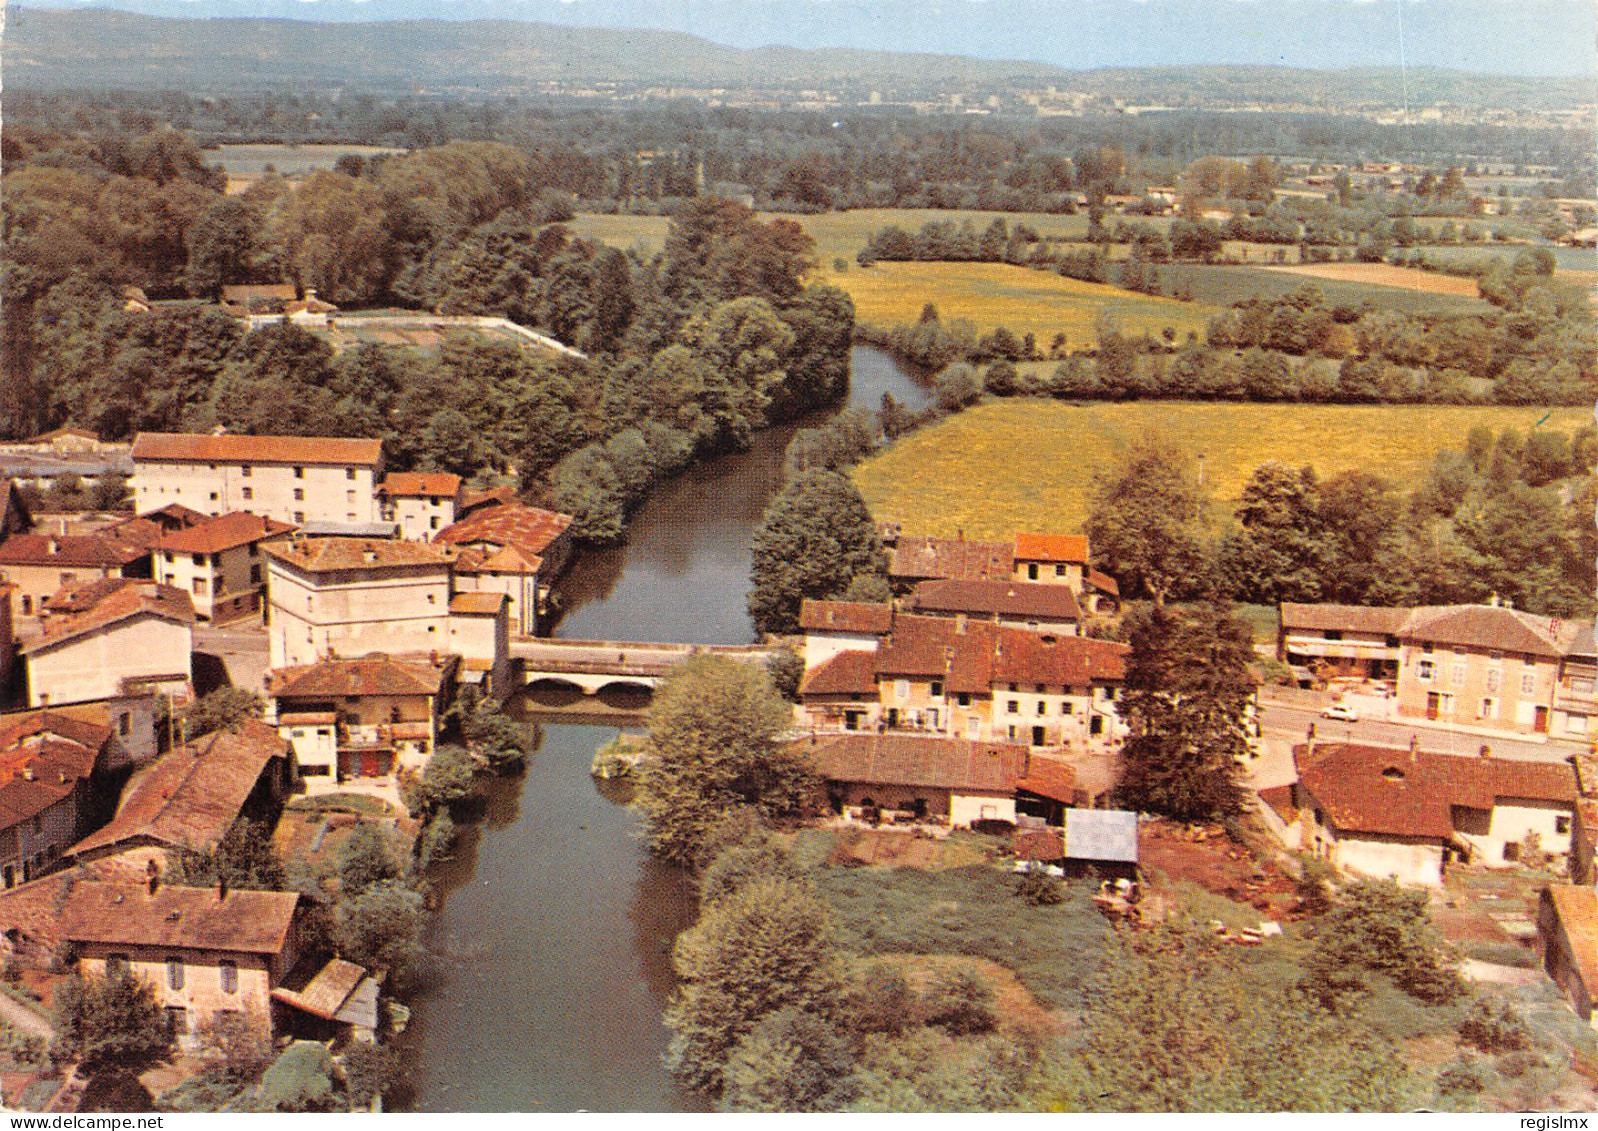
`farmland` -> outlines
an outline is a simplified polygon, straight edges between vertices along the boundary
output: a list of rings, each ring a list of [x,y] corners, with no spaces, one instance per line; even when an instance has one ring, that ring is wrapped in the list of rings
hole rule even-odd
[[[1407,313],[1468,314],[1485,313],[1491,309],[1484,301],[1474,297],[1473,280],[1471,294],[1441,294],[1346,280],[1328,279],[1307,280],[1290,272],[1256,267],[1207,266],[1194,264],[1178,264],[1161,268],[1162,285],[1168,294],[1183,288],[1197,301],[1226,306],[1255,297],[1274,298],[1290,293],[1312,280],[1321,291],[1330,305],[1356,306],[1366,303]]]
[[[221,146],[204,152],[207,159],[212,157],[231,175],[259,175],[271,168],[285,175],[302,174],[317,169],[332,169],[339,158],[347,154],[368,158],[383,153],[403,153],[403,150],[375,146],[331,144],[239,144]]]
[[[1135,402],[1078,406],[1054,401],[1029,399],[986,402],[900,440],[894,447],[856,467],[853,476],[876,520],[900,522],[908,532],[976,538],[1007,538],[1019,529],[1079,530],[1086,517],[1088,491],[1095,470],[1107,465],[1127,442],[1152,428],[1201,457],[1206,488],[1229,509],[1253,469],[1270,460],[1312,464],[1322,476],[1350,469],[1370,469],[1404,486],[1414,481],[1441,447],[1461,447],[1472,426],[1528,429],[1546,413],[1542,408],[1337,405],[1333,406]],[[1590,411],[1556,408],[1546,426],[1569,431],[1591,420]]]
[[[1016,266],[984,263],[884,263],[867,270],[854,270],[831,276],[829,281],[852,295],[859,321],[884,324],[915,322],[925,302],[934,303],[943,319],[967,319],[984,331],[1001,324],[1018,334],[1033,333],[1045,345],[1059,332],[1065,333],[1072,347],[1089,346],[1095,339],[1095,323],[1100,314],[1115,318],[1124,332],[1158,334],[1168,326],[1183,336],[1190,330],[1202,333],[1208,320],[1220,311],[1215,307],[1141,295],[1101,284],[1093,284]]]
[[[1273,271],[1315,279],[1319,283],[1331,282],[1404,289],[1432,294],[1471,298],[1479,297],[1478,284],[1474,278],[1448,275],[1416,269],[1377,263],[1321,263],[1267,268]]]

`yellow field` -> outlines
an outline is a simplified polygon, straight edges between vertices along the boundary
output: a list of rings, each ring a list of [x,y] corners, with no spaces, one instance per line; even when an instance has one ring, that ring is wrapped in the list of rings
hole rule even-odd
[[[988,401],[903,439],[886,452],[857,466],[852,474],[876,520],[900,522],[908,533],[1005,539],[1018,530],[1077,532],[1085,521],[1090,480],[1130,440],[1153,428],[1202,458],[1206,485],[1222,512],[1229,512],[1253,469],[1270,460],[1313,465],[1322,477],[1344,470],[1369,468],[1405,490],[1415,483],[1439,448],[1461,448],[1471,427],[1530,429],[1549,409],[1440,406],[1288,405],[1145,402],[1080,406],[1038,399]],[[1589,409],[1556,408],[1545,427],[1570,431],[1592,420]]]
[[[1065,332],[1072,347],[1087,346],[1095,340],[1095,321],[1101,312],[1115,316],[1124,332],[1159,334],[1165,327],[1173,327],[1181,338],[1190,330],[1203,333],[1207,321],[1221,311],[1219,307],[1140,295],[1105,285],[1089,283],[1016,266],[980,263],[887,263],[828,276],[829,282],[851,293],[860,322],[891,324],[916,321],[924,303],[934,302],[943,320],[968,319],[984,331],[1001,324],[1020,335],[1031,331],[1046,346],[1057,332]]]
[[[1475,298],[1479,293],[1477,280],[1471,277],[1453,276],[1417,269],[1374,263],[1320,263],[1266,268],[1273,271],[1332,281],[1356,283]]]
[[[912,233],[930,221],[961,223],[968,220],[980,231],[995,218],[1002,218],[1012,227],[1025,223],[1041,235],[1082,240],[1089,224],[1086,215],[1061,215],[1038,213],[1005,213],[978,211],[868,209],[847,212],[785,217],[796,220],[816,242],[816,256],[829,277],[833,260],[843,258],[854,270],[856,254],[876,231],[892,223]],[[580,214],[566,225],[575,233],[624,249],[638,243],[658,251],[663,245],[669,219],[663,217],[593,214]],[[764,213],[761,218],[768,220],[782,214]]]

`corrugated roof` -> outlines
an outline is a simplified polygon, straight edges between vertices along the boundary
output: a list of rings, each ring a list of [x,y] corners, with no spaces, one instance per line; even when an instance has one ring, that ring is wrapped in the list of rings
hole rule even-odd
[[[1569,765],[1441,754],[1348,744],[1317,744],[1312,755],[1302,745],[1294,750],[1300,782],[1320,805],[1332,825],[1343,832],[1449,839],[1454,832],[1452,806],[1490,811],[1500,799],[1517,798],[1576,805],[1576,775]]]
[[[1104,861],[1136,864],[1139,858],[1138,823],[1137,813],[1114,810],[1068,809],[1065,814],[1065,855],[1067,859]]]
[[[1027,763],[1027,748],[1007,743],[986,743],[932,736],[885,733],[817,737],[796,742],[793,749],[810,757],[819,774],[829,780],[855,783],[946,788],[953,791],[1011,795]]]
[[[164,534],[156,541],[157,548],[166,551],[193,553],[216,553],[284,534],[294,529],[294,525],[240,510],[198,524]]]
[[[135,439],[131,453],[135,461],[178,461],[232,463],[270,463],[375,466],[382,460],[380,439],[222,434],[224,435],[140,432]]]
[[[1089,541],[1086,535],[1076,535],[1017,533],[1015,537],[1014,558],[1018,561],[1048,561],[1066,563],[1087,563],[1089,556]]]
[[[841,632],[859,634],[881,634],[890,631],[893,619],[893,607],[886,603],[878,603],[814,600],[809,598],[802,600],[799,621],[800,628],[808,632]]]
[[[929,613],[965,613],[1030,617],[1057,621],[1080,621],[1081,611],[1074,594],[1068,586],[1005,580],[953,580],[937,579],[918,583],[908,603],[913,611]]]
[[[73,886],[61,910],[61,938],[76,942],[200,949],[205,951],[279,954],[285,949],[299,898],[299,893],[160,886],[152,893],[145,884],[82,882]]]

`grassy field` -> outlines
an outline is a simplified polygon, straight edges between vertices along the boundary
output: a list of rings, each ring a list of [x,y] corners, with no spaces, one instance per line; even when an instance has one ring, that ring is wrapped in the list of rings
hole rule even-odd
[[[1407,290],[1469,298],[1479,298],[1478,284],[1475,279],[1377,263],[1314,263],[1291,266],[1266,268],[1274,271],[1314,279],[1320,282],[1346,283]]]
[[[1157,334],[1172,326],[1182,338],[1190,329],[1202,333],[1208,320],[1219,312],[1214,306],[1145,296],[1099,284],[1092,284],[1015,266],[978,263],[889,263],[829,276],[829,281],[850,293],[860,321],[887,324],[915,322],[925,302],[934,303],[945,320],[964,318],[985,330],[1002,324],[1018,334],[1033,333],[1046,345],[1058,331],[1066,334],[1072,347],[1087,346],[1095,340],[1095,321],[1102,312],[1117,318],[1124,332]]]
[[[908,533],[1004,539],[1021,530],[1077,532],[1085,521],[1090,480],[1130,440],[1153,428],[1203,458],[1206,487],[1220,504],[1230,510],[1252,470],[1270,460],[1313,465],[1322,476],[1350,469],[1370,469],[1405,487],[1413,483],[1441,447],[1461,447],[1472,426],[1530,428],[1547,410],[1540,408],[1397,406],[1255,405],[1149,402],[1077,406],[1053,400],[991,400],[903,439],[886,452],[859,465],[852,474],[876,520],[900,522]],[[1591,420],[1590,410],[1555,408],[1547,427],[1571,430]]]
[[[223,145],[203,151],[202,156],[207,160],[221,165],[227,173],[247,175],[263,173],[268,165],[285,175],[305,173],[315,169],[332,169],[340,156],[347,154],[369,157],[384,153],[404,153],[402,149],[360,145],[320,144],[291,145],[281,144],[244,144],[240,145]]]
[[[1181,264],[1162,267],[1162,282],[1167,293],[1184,286],[1196,301],[1228,306],[1257,295],[1271,299],[1290,293],[1309,281],[1292,272],[1255,267],[1209,266],[1193,264]],[[1375,306],[1411,313],[1485,313],[1492,307],[1476,297],[1432,293],[1364,283],[1327,279],[1313,279],[1331,305],[1357,305],[1366,301]]]

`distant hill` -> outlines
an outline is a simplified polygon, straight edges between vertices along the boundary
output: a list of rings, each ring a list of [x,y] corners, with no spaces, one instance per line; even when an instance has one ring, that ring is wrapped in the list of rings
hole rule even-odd
[[[3,46],[4,81],[17,88],[179,89],[197,93],[348,86],[393,92],[511,94],[535,90],[542,82],[785,89],[880,89],[904,96],[933,91],[1058,87],[1145,104],[1230,106],[1263,100],[1325,106],[1404,103],[1419,106],[1435,102],[1528,109],[1575,106],[1593,101],[1590,80],[1520,78],[1431,69],[1376,68],[1338,71],[1259,66],[1181,66],[1071,71],[1041,63],[831,48],[804,50],[788,47],[732,48],[677,31],[574,27],[524,22],[420,20],[342,23],[265,19],[173,19],[105,9],[58,10],[11,11]]]

